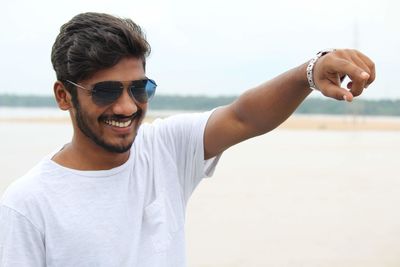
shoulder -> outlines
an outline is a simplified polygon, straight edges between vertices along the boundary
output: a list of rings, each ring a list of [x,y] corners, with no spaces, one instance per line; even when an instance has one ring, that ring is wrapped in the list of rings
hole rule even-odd
[[[141,127],[139,133],[143,134],[147,134],[152,131],[155,134],[171,133],[184,130],[189,130],[193,129],[194,130],[200,128],[204,128],[204,127],[212,113],[212,110],[207,112],[197,113],[185,113],[174,115],[164,118],[158,118],[150,123],[144,123]]]
[[[164,146],[168,147],[178,144],[192,142],[190,141],[197,138],[197,137],[201,139],[203,135],[205,126],[210,116],[211,112],[205,112],[203,113],[186,113],[174,115],[162,119],[158,118],[149,123],[149,122],[143,124],[139,129],[135,143],[137,146],[153,148],[155,147]]]
[[[210,115],[211,115],[212,111],[206,111],[208,112],[188,113],[184,113],[173,115],[170,116],[163,119],[156,119],[153,123],[153,125],[158,126],[160,126],[164,124],[180,124],[195,123],[200,122],[204,120],[207,120]]]
[[[11,183],[4,193],[1,199],[1,206],[5,206],[10,208],[24,215],[30,210],[32,206],[36,204],[44,194],[43,186],[41,180],[46,174],[48,168],[47,168],[45,160],[43,160],[39,163],[23,176]]]

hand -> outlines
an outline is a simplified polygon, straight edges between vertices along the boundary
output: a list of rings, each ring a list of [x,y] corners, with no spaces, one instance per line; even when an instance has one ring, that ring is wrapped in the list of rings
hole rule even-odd
[[[352,98],[360,95],[366,87],[367,88],[375,79],[375,64],[366,56],[357,50],[345,49],[343,50],[336,50],[325,55],[318,59],[314,68],[314,81],[316,85],[321,91],[323,95],[339,100],[345,100],[350,102],[354,99]],[[347,85],[347,89],[341,87],[341,78],[343,78],[347,75],[352,80]]]

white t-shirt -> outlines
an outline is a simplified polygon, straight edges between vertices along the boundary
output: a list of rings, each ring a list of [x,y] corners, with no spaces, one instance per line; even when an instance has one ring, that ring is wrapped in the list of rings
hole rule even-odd
[[[133,144],[129,160],[121,166],[109,170],[97,171],[80,171],[62,167],[50,159],[55,153],[45,158],[27,174],[15,182],[8,188],[1,201],[0,210],[0,267],[37,267],[41,266],[62,267],[157,267],[166,266],[175,267],[186,266],[184,232],[185,210],[188,198],[203,177],[211,176],[217,163],[219,157],[204,161],[203,132],[211,112],[199,114],[184,114],[142,125]]]

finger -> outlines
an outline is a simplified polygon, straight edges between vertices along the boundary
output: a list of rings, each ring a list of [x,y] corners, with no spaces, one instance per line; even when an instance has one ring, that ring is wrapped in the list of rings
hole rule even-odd
[[[352,89],[351,93],[355,96],[357,96],[362,93],[362,91],[365,87],[370,76],[368,73],[354,63],[344,59],[338,58],[334,58],[331,63],[331,67],[335,72],[339,73],[343,73],[347,74],[352,81]]]
[[[351,102],[353,99],[353,94],[344,88],[341,87],[335,84],[330,82],[325,85],[324,86],[325,91],[324,89],[322,92],[325,96],[339,100],[347,100],[345,101]]]
[[[365,72],[362,73],[363,78],[362,80],[360,79],[361,80],[356,79],[351,81],[351,85],[350,92],[354,95],[352,96],[357,96],[361,95],[367,83],[368,77],[369,79],[369,74]]]
[[[365,88],[359,87],[356,89],[351,88],[350,91],[351,94],[356,97],[357,96],[361,95],[364,89]]]
[[[359,57],[356,54],[351,56],[351,60],[359,67],[369,74],[371,77],[371,71],[368,65]]]
[[[369,57],[358,51],[357,52],[357,53],[359,57],[368,67],[370,71],[370,73],[369,71],[370,77],[367,82],[366,87],[372,83],[376,79],[375,64]]]

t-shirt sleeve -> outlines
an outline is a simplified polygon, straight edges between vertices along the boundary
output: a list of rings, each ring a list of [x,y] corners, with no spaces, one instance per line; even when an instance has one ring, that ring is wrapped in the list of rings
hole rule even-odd
[[[220,155],[204,161],[204,132],[209,118],[213,111],[209,111],[211,112],[188,114],[182,114],[170,117],[157,123],[160,127],[160,133],[177,165],[177,170],[181,187],[184,195],[185,200],[186,202],[196,187],[203,178],[212,176],[219,159]]]
[[[36,227],[25,217],[21,214],[6,206],[0,205],[0,267],[40,267],[45,266],[45,258],[44,237]]]

